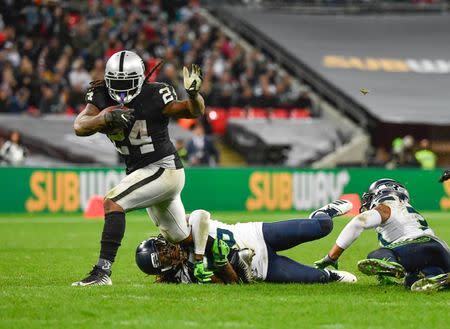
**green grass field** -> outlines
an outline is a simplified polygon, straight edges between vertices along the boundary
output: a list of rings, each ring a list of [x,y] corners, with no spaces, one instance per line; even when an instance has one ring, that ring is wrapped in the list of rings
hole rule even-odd
[[[156,234],[156,229],[143,213],[128,215],[126,235],[113,270],[113,287],[72,288],[69,284],[85,275],[96,261],[98,255],[99,239],[103,221],[83,219],[79,216],[17,216],[9,215],[0,217],[0,328],[236,328],[312,328],[333,329],[356,328],[384,329],[415,328],[450,328],[450,291],[431,294],[414,294],[401,287],[379,286],[373,278],[365,277],[356,270],[356,262],[377,246],[375,232],[366,232],[342,257],[341,268],[354,272],[360,281],[355,285],[332,284],[326,285],[280,285],[259,283],[245,286],[195,285],[190,286],[154,284],[152,277],[147,277],[137,269],[134,263],[134,251],[137,244],[151,234]],[[337,218],[333,232],[327,238],[294,248],[285,254],[308,265],[325,255],[348,218]],[[269,221],[298,217],[298,213],[266,213],[215,213],[213,217],[227,222],[256,220]],[[450,213],[423,213],[440,238],[450,241]]]

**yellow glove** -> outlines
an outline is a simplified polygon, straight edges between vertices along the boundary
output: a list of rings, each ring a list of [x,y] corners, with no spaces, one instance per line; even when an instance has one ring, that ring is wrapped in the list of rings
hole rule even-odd
[[[190,74],[188,68],[184,67],[183,70],[184,83],[184,87],[189,96],[192,98],[196,96],[200,90],[202,82],[202,74],[200,66],[197,65],[192,63],[191,72]]]

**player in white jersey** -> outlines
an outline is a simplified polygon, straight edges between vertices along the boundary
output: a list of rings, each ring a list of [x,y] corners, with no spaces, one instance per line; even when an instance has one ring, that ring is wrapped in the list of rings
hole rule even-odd
[[[279,283],[326,283],[335,281],[352,283],[356,281],[356,277],[351,273],[340,271],[317,269],[297,262],[287,257],[278,255],[278,251],[286,250],[303,243],[321,238],[329,234],[333,226],[332,218],[344,214],[352,209],[352,203],[342,200],[338,200],[313,212],[309,219],[297,219],[268,223],[256,222],[229,224],[209,219],[210,214],[203,210],[195,210],[188,218],[189,226],[194,218],[203,217],[209,222],[209,235],[215,242],[219,241],[224,243],[232,250],[251,250],[254,255],[251,262],[252,278],[257,281],[263,281]],[[147,274],[160,274],[171,270],[175,276],[179,277],[181,267],[190,268],[179,262],[174,266],[173,259],[164,265],[159,254],[170,254],[164,250],[157,250],[159,247],[145,241],[138,247],[136,259],[139,267]],[[212,265],[207,268],[212,272],[214,268],[214,261],[207,261]],[[170,282],[181,282],[177,279]],[[174,258],[181,259],[176,254]],[[169,253],[174,256],[174,251]],[[164,277],[171,277],[169,274]]]
[[[438,238],[423,217],[411,206],[409,193],[401,183],[391,179],[381,179],[372,183],[367,192],[363,194],[363,205],[360,211],[361,213],[352,219],[341,232],[330,252],[322,259],[315,263],[317,267],[322,268],[329,266],[337,267],[337,262],[342,253],[354,242],[365,229],[375,228],[381,248],[369,253],[368,258],[357,263],[361,272],[368,275],[376,275],[381,282],[392,281],[388,278],[405,278],[404,282],[406,287],[416,290],[431,289],[430,280],[436,280],[440,283],[432,286],[438,289],[446,286],[450,269],[450,252],[446,243]],[[426,277],[426,282],[420,279]]]

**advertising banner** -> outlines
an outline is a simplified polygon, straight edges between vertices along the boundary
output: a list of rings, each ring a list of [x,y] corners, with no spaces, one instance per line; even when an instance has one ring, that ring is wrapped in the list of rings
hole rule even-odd
[[[210,210],[250,211],[273,210],[310,210],[321,206],[338,198],[344,194],[362,194],[374,180],[385,177],[396,179],[405,184],[411,195],[412,202],[416,208],[424,210],[450,210],[450,180],[444,184],[437,183],[441,170],[427,171],[415,169],[386,170],[382,169],[348,168],[325,170],[262,168],[186,168],[186,184],[182,195],[183,201],[187,210],[202,208]],[[83,211],[91,197],[95,195],[105,195],[107,191],[116,186],[125,175],[123,169],[115,168],[15,168],[1,167],[0,177],[3,187],[0,191],[1,196],[0,213],[50,213]]]

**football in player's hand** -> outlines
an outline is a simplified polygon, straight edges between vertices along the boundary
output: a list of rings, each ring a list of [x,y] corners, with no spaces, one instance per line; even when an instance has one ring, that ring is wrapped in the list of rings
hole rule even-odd
[[[106,126],[99,132],[109,135],[113,135],[122,132],[122,130],[130,125],[134,118],[132,114],[134,111],[124,106],[117,105],[111,106],[104,109],[99,114],[105,118]]]

